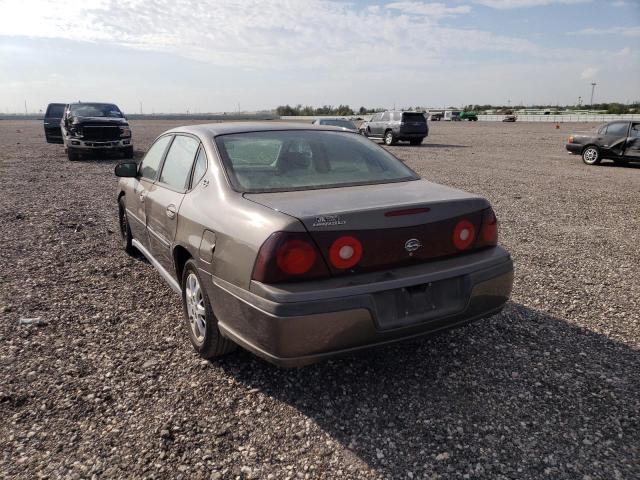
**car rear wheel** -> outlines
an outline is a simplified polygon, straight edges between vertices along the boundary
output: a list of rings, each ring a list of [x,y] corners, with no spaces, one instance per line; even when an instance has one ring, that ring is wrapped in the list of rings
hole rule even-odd
[[[184,316],[188,326],[191,343],[200,356],[206,359],[216,358],[235,350],[236,346],[233,342],[221,335],[217,325],[217,320],[193,260],[189,260],[185,265],[182,278],[182,295]]]
[[[601,160],[600,150],[595,146],[588,146],[583,150],[582,155],[583,162],[588,165],[592,165],[599,164]]]
[[[388,130],[385,132],[384,139],[384,143],[389,146],[393,145],[395,142],[395,138],[394,138],[392,130]]]
[[[130,255],[134,254],[135,248],[132,244],[132,236],[123,198],[121,197],[118,203],[119,205],[119,225],[120,229],[122,246],[126,253]]]
[[[134,157],[134,153],[133,146],[130,146],[123,148],[122,152],[123,156],[123,158],[127,159],[131,159]]]

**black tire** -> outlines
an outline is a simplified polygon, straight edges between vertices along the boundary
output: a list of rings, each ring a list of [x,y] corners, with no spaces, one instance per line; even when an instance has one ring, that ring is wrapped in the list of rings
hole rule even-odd
[[[384,136],[384,141],[385,145],[390,146],[395,144],[396,140],[393,134],[393,130],[386,130]]]
[[[424,139],[412,139],[411,141],[410,139],[410,144],[414,146],[420,145],[422,144]]]
[[[127,146],[129,147],[124,147],[122,150],[122,154],[123,158],[127,159],[131,159],[134,157],[134,153],[133,146]]]
[[[71,161],[75,161],[79,160],[80,156],[76,149],[71,148],[67,148],[67,152],[68,160]]]
[[[600,163],[602,159],[600,151],[598,147],[594,145],[589,145],[583,149],[582,154],[582,159],[585,164],[590,165],[595,165]]]
[[[121,238],[121,243],[124,250],[127,254],[132,255],[134,254],[136,249],[132,244],[133,239],[125,207],[124,199],[121,197],[118,202],[119,212],[119,223]]]
[[[237,347],[232,341],[222,336],[217,325],[217,320],[215,316],[210,302],[194,261],[190,258],[184,266],[181,285],[182,289],[183,314],[188,328],[190,341],[198,354],[203,358],[210,359],[222,356],[234,351]],[[196,335],[190,319],[189,308],[189,302],[193,306],[200,304],[200,300],[204,309],[204,333],[200,340]],[[187,298],[188,282],[193,274],[199,283],[199,301],[190,302]]]

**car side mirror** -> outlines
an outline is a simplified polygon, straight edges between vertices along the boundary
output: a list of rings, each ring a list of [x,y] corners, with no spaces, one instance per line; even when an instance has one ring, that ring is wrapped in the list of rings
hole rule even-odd
[[[123,162],[116,165],[115,170],[115,175],[118,177],[136,177],[138,173],[138,164],[135,162]]]

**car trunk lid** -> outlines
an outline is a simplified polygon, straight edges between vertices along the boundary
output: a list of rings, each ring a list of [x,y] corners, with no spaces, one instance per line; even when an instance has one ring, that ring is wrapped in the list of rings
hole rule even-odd
[[[362,259],[351,271],[369,271],[394,266],[417,263],[459,253],[452,240],[454,229],[461,219],[466,219],[472,224],[476,232],[480,232],[482,211],[490,206],[483,198],[454,189],[422,180],[372,185],[312,190],[270,193],[244,194],[245,198],[298,219],[302,222],[321,252],[331,272],[337,274],[346,272],[333,266],[329,252],[336,239],[346,236],[356,237],[362,244]]]

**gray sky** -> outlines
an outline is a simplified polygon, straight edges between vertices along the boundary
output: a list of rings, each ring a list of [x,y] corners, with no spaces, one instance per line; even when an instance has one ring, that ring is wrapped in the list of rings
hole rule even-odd
[[[463,0],[434,2],[420,1],[222,0],[182,2],[157,0],[79,1],[0,0],[0,110],[23,111],[25,99],[33,112],[54,101],[92,100],[115,101],[127,112],[146,112],[210,112],[241,110],[271,109],[280,104],[341,104],[390,107],[461,105],[469,103],[575,103],[580,95],[588,103],[592,82],[597,82],[595,101],[640,101],[640,0]]]

